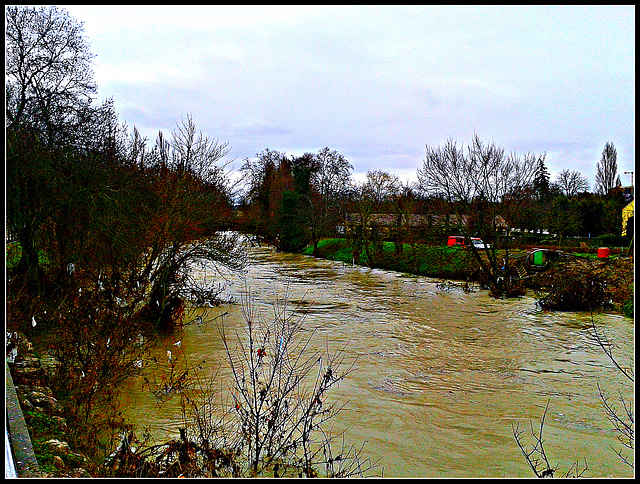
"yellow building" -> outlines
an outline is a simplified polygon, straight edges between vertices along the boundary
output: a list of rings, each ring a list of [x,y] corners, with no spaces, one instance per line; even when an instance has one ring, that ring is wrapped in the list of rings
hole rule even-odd
[[[626,228],[627,224],[627,220],[631,217],[634,216],[634,200],[633,200],[623,208],[622,213],[622,230],[621,234],[622,236],[626,236],[627,235]]]

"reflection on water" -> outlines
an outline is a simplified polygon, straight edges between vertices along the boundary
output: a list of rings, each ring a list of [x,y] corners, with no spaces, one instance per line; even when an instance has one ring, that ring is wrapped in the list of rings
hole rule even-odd
[[[511,424],[527,428],[531,419],[537,426],[546,404],[550,402],[545,428],[545,447],[552,463],[566,471],[577,459],[588,462],[590,476],[633,476],[632,470],[617,457],[611,447],[619,448],[598,396],[597,383],[614,397],[620,389],[628,402],[634,391],[589,336],[592,315],[583,313],[549,313],[541,311],[530,297],[513,300],[493,300],[484,292],[466,293],[455,285],[444,287],[427,278],[356,267],[292,254],[279,254],[268,248],[253,248],[246,281],[236,279],[228,291],[239,302],[250,292],[254,304],[268,319],[276,303],[287,297],[287,310],[298,314],[317,348],[333,351],[346,346],[349,356],[358,359],[354,370],[332,394],[347,406],[331,424],[337,430],[346,429],[346,441],[356,444],[367,441],[363,454],[381,462],[385,476],[470,477],[533,476],[513,438]],[[202,324],[187,325],[182,333],[166,336],[153,353],[160,360],[178,339],[190,361],[205,361],[208,368],[215,369],[221,386],[227,377],[223,347],[213,319],[222,317],[227,332],[242,331],[242,314],[240,305],[227,305],[220,308],[194,309],[193,317],[202,316]],[[159,407],[139,381],[130,381],[124,393],[125,415],[140,426],[151,428],[155,435],[174,437],[180,420],[179,399]],[[633,351],[633,322],[617,315],[595,314],[594,320],[616,344],[620,362],[627,366]]]

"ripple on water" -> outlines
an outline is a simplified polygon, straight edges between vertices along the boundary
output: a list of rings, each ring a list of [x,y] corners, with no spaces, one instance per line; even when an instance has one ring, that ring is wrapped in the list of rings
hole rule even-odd
[[[309,349],[344,348],[347,357],[356,360],[352,370],[335,389],[335,395],[347,404],[330,426],[351,436],[348,443],[358,445],[367,440],[364,457],[380,458],[386,476],[493,477],[505,475],[530,476],[530,470],[513,441],[511,423],[536,424],[549,400],[549,445],[573,450],[575,455],[586,458],[595,475],[628,476],[628,469],[602,450],[616,444],[599,398],[596,383],[615,397],[620,388],[626,397],[634,394],[621,385],[617,371],[588,336],[591,318],[583,314],[548,313],[541,310],[532,298],[493,300],[483,291],[467,294],[459,286],[439,291],[436,281],[275,252],[268,248],[255,248],[245,283],[233,286],[238,302],[244,290],[251,293],[268,321],[272,313],[269,307],[287,295],[289,312],[297,310],[304,337],[312,338]],[[186,326],[182,345],[199,358],[203,355],[221,365],[226,359],[213,323],[206,334],[202,326]],[[595,315],[595,322],[604,326],[622,354],[633,353],[633,324],[611,315]],[[143,397],[131,390],[128,417],[144,426],[146,418],[161,420],[167,414],[139,404]],[[243,327],[241,309],[233,307],[225,319],[230,334]],[[180,413],[177,407],[176,419],[161,423],[163,427],[177,429]]]

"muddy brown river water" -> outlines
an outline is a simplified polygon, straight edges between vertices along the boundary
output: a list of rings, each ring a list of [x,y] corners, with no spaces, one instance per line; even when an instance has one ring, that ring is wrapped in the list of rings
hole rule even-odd
[[[564,472],[577,461],[588,464],[587,476],[633,476],[633,470],[622,462],[613,449],[621,449],[600,401],[597,385],[614,398],[620,390],[626,401],[633,400],[634,388],[613,365],[590,335],[592,314],[543,312],[532,297],[509,300],[494,300],[484,291],[466,292],[456,285],[441,286],[433,279],[358,267],[299,255],[276,253],[271,247],[249,248],[251,262],[244,279],[233,275],[227,293],[239,302],[248,289],[256,307],[268,320],[275,302],[287,296],[289,309],[298,311],[305,332],[319,350],[346,348],[347,356],[356,360],[354,370],[333,391],[331,396],[347,405],[328,427],[345,431],[346,442],[358,445],[366,440],[362,454],[377,462],[384,477],[533,477],[512,435],[512,423],[528,430],[530,420],[537,429],[547,401],[549,406],[544,428],[545,448],[552,464]],[[226,359],[217,326],[206,321],[223,321],[228,331],[241,330],[244,323],[240,304],[226,304],[219,308],[195,308],[190,317],[201,316],[205,324],[192,324],[160,341],[152,355],[164,362],[168,349],[193,361],[202,361],[224,381]],[[141,378],[129,381],[123,391],[124,416],[159,438],[175,438],[182,421],[178,397],[159,406],[155,397],[143,388]],[[634,342],[634,321],[615,314],[593,314],[594,324],[616,344],[615,354],[623,366],[633,366]]]

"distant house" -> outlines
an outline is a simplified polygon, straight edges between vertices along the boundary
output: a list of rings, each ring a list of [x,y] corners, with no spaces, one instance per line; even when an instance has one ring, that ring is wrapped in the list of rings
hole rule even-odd
[[[366,215],[366,225],[370,228],[374,227],[383,232],[387,232],[391,227],[415,228],[437,227],[460,228],[469,226],[470,216],[466,214],[409,214],[408,219],[403,217],[399,219],[398,214],[388,213],[375,213]],[[363,214],[352,212],[345,215],[344,223],[336,226],[336,233],[344,235],[353,231],[355,227],[361,225],[363,221]],[[508,230],[509,226],[505,219],[500,215],[496,215],[493,220],[495,228],[499,230]]]
[[[460,215],[452,214],[410,214],[408,221],[402,220],[403,225],[408,222],[408,226],[418,226],[431,224],[438,225],[467,226],[469,222],[469,216],[465,214]],[[398,214],[382,213],[368,215],[368,223],[380,226],[393,226],[398,224]],[[345,217],[347,224],[360,223],[362,215],[358,213],[347,213]],[[495,227],[503,229],[509,228],[506,220],[500,215],[496,215],[494,219]]]
[[[368,225],[376,225],[380,227],[390,227],[399,225],[415,227],[426,226],[430,224],[435,225],[443,224],[458,225],[458,224],[465,225],[468,223],[468,215],[462,215],[459,220],[456,215],[452,214],[447,215],[425,214],[409,214],[408,220],[403,217],[400,221],[397,214],[385,213],[377,213],[371,214],[367,217]],[[353,225],[361,223],[362,215],[358,213],[347,213],[345,219],[347,225]]]
[[[627,222],[630,218],[634,216],[634,200],[633,200],[625,206],[622,210],[622,230],[621,235],[626,237],[627,233]]]

